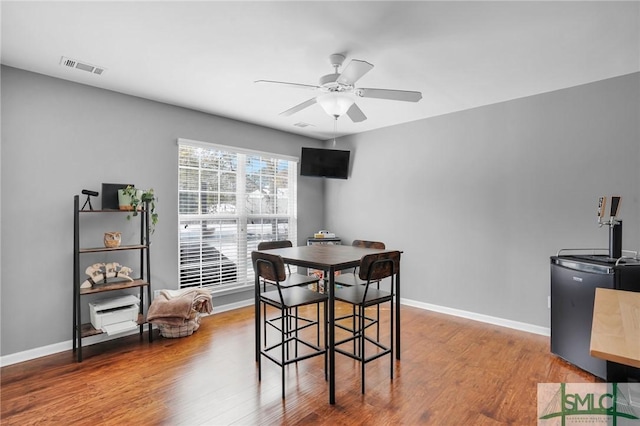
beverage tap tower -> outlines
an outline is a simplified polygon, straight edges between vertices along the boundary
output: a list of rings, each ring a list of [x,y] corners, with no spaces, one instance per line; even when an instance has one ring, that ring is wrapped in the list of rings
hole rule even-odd
[[[598,209],[597,216],[598,214],[598,224],[600,227],[605,226],[609,226],[609,257],[612,259],[617,259],[622,257],[622,221],[616,219],[619,209],[621,200],[621,196],[612,196],[611,199],[610,215],[609,220],[605,221],[604,220],[607,198],[603,196],[599,198]]]

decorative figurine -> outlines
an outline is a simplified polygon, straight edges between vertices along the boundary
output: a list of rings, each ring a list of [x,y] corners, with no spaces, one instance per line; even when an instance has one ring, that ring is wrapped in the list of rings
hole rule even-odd
[[[108,232],[104,233],[104,239],[103,239],[105,247],[110,248],[115,248],[120,246],[121,242],[121,232],[117,231],[113,232]]]
[[[110,263],[96,263],[88,267],[84,272],[90,277],[81,284],[80,288],[90,288],[101,280],[106,283],[108,278],[124,278],[133,281],[129,274],[134,271],[130,268],[119,264],[115,262]]]

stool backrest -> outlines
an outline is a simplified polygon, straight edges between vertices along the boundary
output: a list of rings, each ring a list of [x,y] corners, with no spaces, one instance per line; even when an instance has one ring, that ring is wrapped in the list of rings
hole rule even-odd
[[[394,275],[399,271],[400,253],[399,251],[392,251],[388,252],[373,254],[362,256],[359,269],[359,275],[360,279],[365,280],[369,282],[374,281],[378,281],[390,276]]]
[[[254,270],[259,277],[277,283],[285,280],[286,278],[285,268],[282,256],[254,251],[252,253],[252,259]]]
[[[283,248],[293,247],[292,242],[288,240],[280,240],[278,241],[265,241],[259,242],[258,246],[257,247],[258,250],[265,250]]]
[[[352,242],[352,246],[358,247],[369,248],[380,249],[384,249],[386,248],[384,243],[382,242],[375,241],[359,240],[355,240]]]
[[[263,241],[258,243],[257,250],[265,250],[294,247],[293,246],[292,242],[288,240],[280,240],[276,241]],[[286,267],[289,274],[291,273],[289,265],[287,263]]]

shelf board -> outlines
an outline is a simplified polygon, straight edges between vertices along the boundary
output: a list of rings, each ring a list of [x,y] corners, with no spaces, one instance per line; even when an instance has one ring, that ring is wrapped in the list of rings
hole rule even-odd
[[[86,248],[79,249],[79,253],[88,253],[103,252],[114,251],[137,250],[144,249],[148,248],[148,245],[139,244],[135,245],[128,245],[111,248],[104,247]]]
[[[126,280],[111,282],[94,284],[91,288],[80,288],[80,295],[92,294],[96,293],[133,288],[140,287],[144,287],[149,285],[149,283],[143,280],[137,279],[133,281]]]
[[[95,329],[91,323],[81,324],[81,334],[82,338],[91,336],[98,335],[105,333],[100,329]],[[146,324],[145,320],[144,315],[140,314],[139,313],[137,322],[138,326]]]
[[[94,210],[78,210],[79,213],[133,213],[133,210],[108,209],[98,209]],[[140,209],[139,208],[138,213],[143,212],[146,210],[144,209]]]
[[[102,330],[94,328],[91,323],[86,323],[88,324],[82,324],[81,329],[81,334],[82,338],[101,334],[104,332]]]

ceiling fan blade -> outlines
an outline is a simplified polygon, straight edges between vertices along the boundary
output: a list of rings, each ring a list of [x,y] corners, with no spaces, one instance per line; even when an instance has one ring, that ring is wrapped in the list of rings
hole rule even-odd
[[[356,60],[352,60],[343,71],[340,76],[337,80],[338,83],[348,85],[352,85],[364,75],[371,70],[374,66],[366,61]]]
[[[360,108],[354,103],[351,106],[347,111],[347,114],[352,121],[358,123],[356,122],[361,122],[367,119],[367,118]]]
[[[412,102],[418,102],[422,97],[421,92],[413,91],[391,90],[385,89],[363,88],[359,88],[355,90],[355,94],[360,97],[369,98],[375,98],[382,99],[403,101]]]
[[[287,86],[293,88],[307,89],[312,90],[319,89],[319,86],[303,84],[277,81],[265,80],[258,80],[254,82],[257,83],[262,83],[277,84],[283,86]]]
[[[290,116],[297,112],[302,110],[316,103],[317,102],[316,98],[312,98],[308,100],[289,109],[279,114],[285,116]]]

